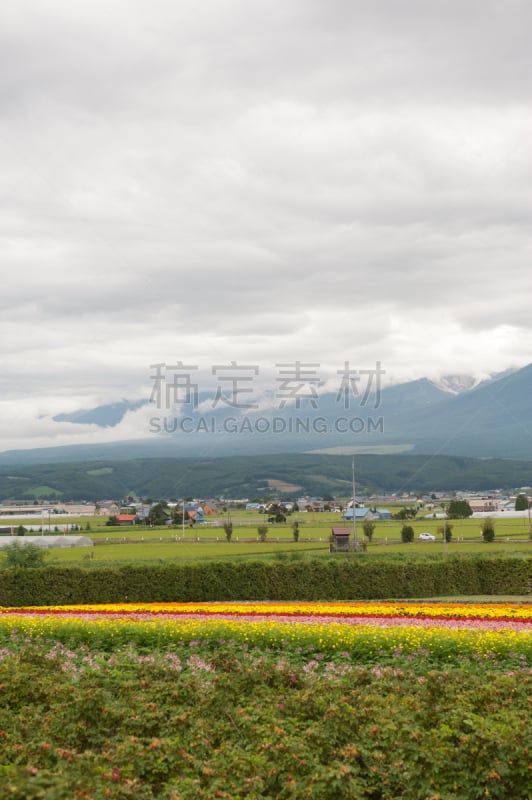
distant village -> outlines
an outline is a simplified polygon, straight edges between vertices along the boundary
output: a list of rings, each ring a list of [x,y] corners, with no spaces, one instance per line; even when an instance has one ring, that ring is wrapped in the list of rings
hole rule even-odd
[[[268,515],[273,505],[287,515],[294,513],[303,514],[336,513],[344,520],[353,520],[353,498],[339,500],[334,498],[302,496],[291,500],[284,500],[280,498],[255,499],[243,498],[202,498],[161,501],[154,502],[131,497],[120,499],[102,499],[97,502],[65,503],[43,499],[36,501],[23,500],[0,504],[0,517],[5,519],[35,516],[36,522],[33,529],[51,528],[59,518],[72,517],[100,517],[112,520],[115,525],[128,526],[153,523],[153,506],[161,507],[158,523],[175,524],[176,515],[183,517],[183,506],[188,524],[220,524],[216,517],[233,509]],[[464,492],[434,492],[428,495],[419,495],[412,493],[361,496],[355,499],[355,521],[375,521],[392,519],[401,508],[415,509],[425,517],[444,518],[447,504],[454,500],[467,500],[475,517],[523,517],[531,510],[516,511],[516,496],[521,495],[532,496],[531,487],[522,487],[510,493],[495,492],[483,495]]]

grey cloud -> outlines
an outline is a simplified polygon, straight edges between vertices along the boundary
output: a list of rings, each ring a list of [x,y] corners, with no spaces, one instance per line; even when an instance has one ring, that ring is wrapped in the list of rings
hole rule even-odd
[[[347,2],[343,0],[252,3],[242,0],[113,3],[22,0],[1,10],[0,43],[0,258],[7,276],[0,300],[8,391],[36,394],[35,383],[97,394],[144,384],[148,363],[175,358],[265,358],[279,351],[334,364],[351,350],[365,359],[386,358],[400,371],[417,359],[427,331],[445,373],[466,356],[502,367],[522,358],[530,328],[526,305],[530,293],[531,53],[528,41],[532,12],[529,2],[464,0]],[[434,356],[427,354],[416,370],[434,369]]]

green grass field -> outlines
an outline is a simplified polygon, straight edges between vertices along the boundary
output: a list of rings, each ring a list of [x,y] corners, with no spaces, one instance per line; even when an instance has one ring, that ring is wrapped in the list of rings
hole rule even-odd
[[[81,526],[80,534],[87,536],[95,543],[91,548],[55,548],[49,551],[49,562],[57,564],[76,564],[91,566],[98,563],[146,561],[191,560],[219,558],[273,558],[329,554],[329,539],[332,526],[346,526],[352,528],[352,524],[342,520],[340,513],[293,514],[285,524],[269,524],[265,543],[259,541],[257,526],[268,523],[264,516],[254,512],[236,511],[231,513],[234,534],[230,543],[226,541],[223,524],[227,519],[226,515],[214,518],[207,523],[182,527],[166,526],[154,528],[147,526],[107,526],[103,517],[58,518],[43,526],[43,534],[66,533],[72,524]],[[480,519],[452,520],[452,541],[444,544],[439,530],[444,520],[430,518],[411,521],[415,534],[415,541],[409,545],[401,542],[402,521],[393,520],[377,522],[372,541],[361,556],[404,554],[448,555],[463,553],[509,553],[532,554],[528,519],[495,519],[496,538],[492,544],[483,543],[481,536]],[[436,541],[421,542],[417,539],[422,531],[436,535]],[[299,523],[299,542],[293,542],[292,523],[296,519]],[[357,540],[361,545],[365,540],[362,524],[357,523]],[[40,520],[25,518],[13,524],[40,524]]]

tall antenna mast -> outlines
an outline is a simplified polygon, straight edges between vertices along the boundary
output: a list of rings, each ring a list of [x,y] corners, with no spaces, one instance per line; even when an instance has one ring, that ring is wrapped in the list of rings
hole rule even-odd
[[[353,455],[352,464],[352,481],[353,503],[353,528],[354,546],[355,552],[358,551],[357,535],[356,522],[356,495],[355,472],[355,460]]]

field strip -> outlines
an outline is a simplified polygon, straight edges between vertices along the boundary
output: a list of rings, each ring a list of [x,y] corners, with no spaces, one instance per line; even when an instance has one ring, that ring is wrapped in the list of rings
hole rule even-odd
[[[23,617],[27,618],[98,619],[118,619],[142,622],[164,620],[196,621],[235,620],[242,622],[263,622],[274,621],[280,624],[326,625],[331,624],[351,625],[435,627],[452,628],[475,628],[481,630],[501,630],[530,631],[532,622],[532,607],[528,605],[505,603],[498,604],[418,603],[414,604],[396,603],[168,603],[138,604],[134,603],[95,605],[7,608],[0,609],[0,619]]]

